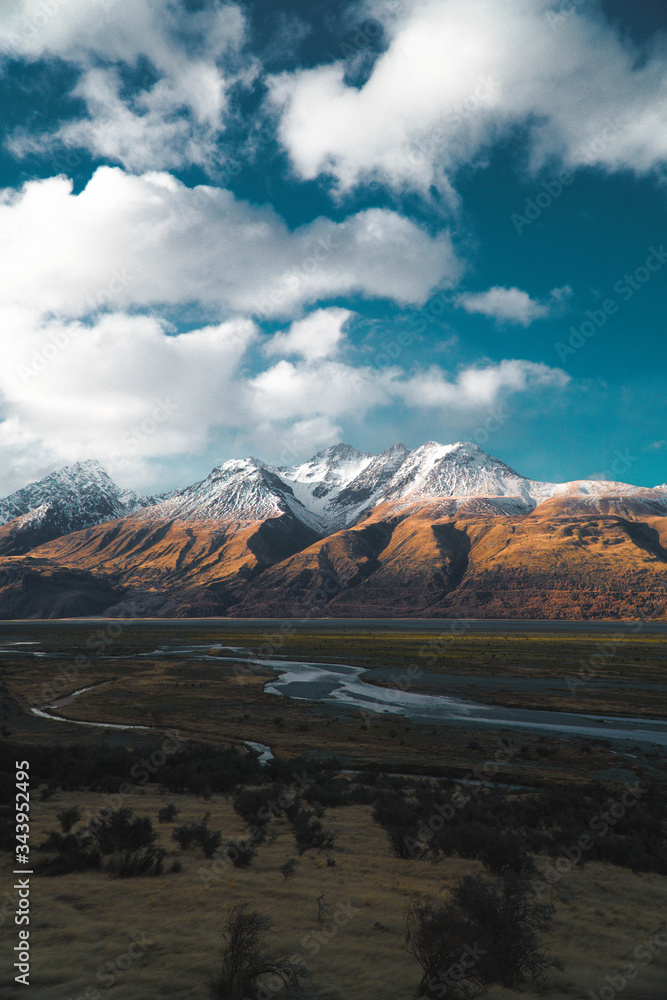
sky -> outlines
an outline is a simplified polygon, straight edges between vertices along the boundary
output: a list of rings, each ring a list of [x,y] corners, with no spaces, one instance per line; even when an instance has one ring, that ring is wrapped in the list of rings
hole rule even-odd
[[[667,5],[659,0],[258,0],[4,0],[0,7],[0,490],[2,496],[66,464],[97,457],[119,484],[147,493],[187,485],[228,459],[253,455],[274,465],[291,465],[342,439],[368,453],[405,443],[472,441],[530,478],[556,482],[598,477],[652,487],[667,482]]]

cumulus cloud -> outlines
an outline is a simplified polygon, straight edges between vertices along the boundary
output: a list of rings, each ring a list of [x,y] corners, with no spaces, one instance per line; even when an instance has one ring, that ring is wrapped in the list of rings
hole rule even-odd
[[[552,368],[544,364],[515,359],[504,360],[499,363],[465,368],[452,380],[441,369],[434,367],[427,371],[396,382],[394,386],[399,397],[412,406],[431,407],[443,407],[460,412],[495,405],[504,394],[531,391],[546,388],[563,389],[569,382],[569,377],[563,370]]]
[[[202,452],[213,443],[224,442],[227,448],[239,442],[262,456],[280,454],[287,441],[303,455],[340,438],[342,424],[361,423],[370,416],[380,419],[398,405],[450,415],[480,413],[512,394],[562,390],[568,379],[563,371],[520,360],[468,367],[454,374],[435,366],[427,370],[374,368],[355,362],[353,350],[348,361],[310,352],[302,330],[341,329],[346,310],[320,310],[275,336],[295,341],[294,360],[283,358],[257,364],[262,335],[250,318],[237,318],[177,335],[158,318],[117,312],[103,315],[90,322],[41,317],[29,309],[10,306],[0,308],[0,350],[4,359],[0,372],[0,461],[5,469],[5,490],[25,483],[31,463],[42,469],[93,456],[107,463],[121,480],[142,483],[149,460]],[[328,354],[336,353],[332,335]]]
[[[353,314],[350,310],[338,308],[317,310],[304,319],[293,323],[287,332],[275,334],[266,346],[265,351],[267,355],[298,355],[310,361],[330,357],[338,352],[344,338],[343,327]]]
[[[36,438],[62,462],[92,455],[101,459],[114,455],[137,459],[152,455],[178,454],[205,445],[211,425],[233,423],[241,402],[242,388],[235,378],[243,358],[258,336],[256,325],[247,319],[236,319],[179,335],[171,335],[167,325],[154,317],[108,314],[92,324],[41,319],[26,309],[6,308],[0,311],[2,362],[0,373],[0,392],[6,417],[5,433]],[[133,445],[133,454],[123,444],[161,406],[160,424]]]
[[[482,293],[463,293],[456,298],[455,304],[469,313],[475,313],[487,316],[502,324],[510,323],[527,327],[537,319],[544,319],[560,312],[571,294],[570,286],[552,289],[549,300],[542,302],[532,298],[529,294],[515,287],[506,288],[495,286]]]
[[[481,163],[494,143],[521,125],[528,131],[532,166],[537,169],[553,157],[570,166],[599,165],[610,171],[628,169],[641,173],[663,166],[667,158],[667,106],[665,102],[664,58],[667,42],[663,35],[639,54],[592,5],[552,24],[547,16],[554,12],[553,0],[397,0],[388,6],[383,0],[369,0],[360,6],[364,14],[383,21],[390,45],[375,63],[369,79],[360,88],[347,84],[342,62],[273,75],[269,81],[271,106],[279,113],[279,135],[297,174],[306,180],[329,173],[341,191],[373,178],[399,189],[408,186],[426,191],[434,183],[451,196],[457,172],[465,164]]]
[[[241,78],[251,79],[256,69],[251,57],[240,58],[247,26],[240,6],[228,3],[208,3],[196,12],[170,0],[88,0],[84,3],[67,3],[62,0],[13,0],[0,6],[0,54],[28,61],[57,58],[75,67],[81,75],[71,95],[84,101],[88,115],[38,139],[42,146],[50,140],[85,148],[95,155],[118,160],[133,170],[210,163],[228,114],[230,87]],[[10,147],[17,153],[31,151],[36,140],[28,134],[18,133]],[[139,70],[138,82],[131,89],[123,85],[123,72]]]
[[[73,194],[71,181],[63,177],[28,182],[21,191],[0,191],[0,265],[3,275],[0,303],[35,306],[42,311],[74,316],[105,307],[119,309],[198,302],[203,308],[271,317],[294,315],[306,304],[328,297],[356,294],[421,305],[435,287],[454,285],[463,269],[446,231],[434,237],[407,219],[387,209],[368,209],[337,223],[322,217],[291,232],[273,208],[237,200],[228,190],[210,187],[188,188],[168,174],[128,175],[119,168],[101,167],[79,194]]]

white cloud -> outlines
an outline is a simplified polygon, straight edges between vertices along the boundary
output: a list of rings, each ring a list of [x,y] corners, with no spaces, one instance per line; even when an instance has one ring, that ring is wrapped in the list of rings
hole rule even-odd
[[[251,79],[256,70],[252,58],[240,56],[246,33],[245,17],[239,4],[207,4],[200,12],[186,11],[183,5],[166,0],[88,0],[84,3],[59,0],[13,0],[0,6],[0,52],[29,61],[45,58],[59,58],[80,70],[80,78],[72,93],[86,102],[87,116],[39,139],[41,145],[55,141],[88,149],[95,155],[117,160],[134,170],[212,163],[217,140],[227,121],[229,88],[240,78]],[[143,71],[138,90],[123,89],[119,69],[138,69],[143,58],[152,68]],[[20,132],[9,146],[16,154],[29,150],[36,140]]]
[[[408,186],[426,190],[433,183],[449,194],[461,165],[481,162],[495,142],[520,125],[528,129],[532,163],[535,170],[553,156],[571,166],[600,165],[609,170],[631,169],[641,173],[665,164],[667,157],[667,104],[665,100],[665,36],[641,57],[591,5],[551,26],[546,16],[555,8],[551,0],[397,0],[388,8],[384,0],[370,0],[361,6],[362,14],[383,20],[390,47],[377,60],[369,80],[359,88],[346,84],[342,62],[283,73],[269,79],[271,105],[279,112],[279,136],[299,177],[310,179],[329,173],[342,191],[375,177],[397,188]]]
[[[371,416],[380,420],[399,404],[410,409],[457,415],[481,414],[509,395],[561,390],[569,379],[561,370],[520,360],[470,367],[453,375],[435,366],[426,371],[378,368],[311,354],[291,360],[281,358],[257,369],[259,330],[250,319],[240,318],[176,335],[158,318],[117,313],[106,314],[89,324],[68,320],[46,319],[25,308],[7,307],[0,310],[0,349],[4,360],[0,373],[0,457],[5,491],[26,483],[34,466],[37,472],[91,456],[103,460],[123,483],[144,484],[148,460],[198,454],[215,445],[268,455],[285,453],[287,444],[305,454],[340,438],[343,424],[360,424]],[[302,322],[320,328],[325,319],[341,325],[343,316],[316,313]],[[279,336],[290,339],[293,327]]]
[[[331,357],[337,353],[344,339],[343,327],[353,314],[350,310],[338,308],[316,310],[304,319],[293,323],[287,332],[275,334],[267,344],[264,351],[270,356],[281,355],[298,355],[310,361]]]
[[[102,316],[94,325],[41,319],[31,312],[13,308],[0,311],[2,360],[0,391],[6,415],[17,434],[38,439],[61,462],[92,456],[108,459],[110,455],[139,460],[149,455],[169,455],[203,447],[211,427],[217,424],[233,424],[242,401],[242,387],[236,378],[242,360],[259,334],[249,319],[238,319],[175,336],[169,334],[166,324],[153,317],[113,314]],[[124,444],[160,404],[166,409],[158,426],[128,449]]]
[[[543,319],[560,312],[571,293],[569,286],[553,289],[550,294],[550,299],[544,302],[531,298],[529,294],[515,287],[506,288],[495,286],[482,293],[463,293],[456,298],[455,304],[469,313],[481,314],[493,319],[500,323],[511,323],[527,327],[537,319]]]
[[[176,306],[197,302],[209,310],[287,317],[319,299],[354,294],[391,299],[406,304],[422,304],[435,287],[455,285],[463,269],[447,233],[433,237],[407,219],[388,209],[369,209],[337,223],[322,217],[291,232],[274,209],[237,200],[230,191],[211,187],[187,188],[169,174],[128,175],[118,168],[101,167],[79,194],[73,195],[71,182],[64,177],[28,182],[21,191],[0,192],[0,260],[3,276],[0,303],[30,306],[64,315],[81,315],[101,307],[124,309],[158,304]]]
[[[455,379],[448,378],[441,369],[434,367],[426,372],[416,374],[395,384],[397,395],[411,406],[426,407],[441,407],[460,412],[488,407],[496,404],[504,394],[539,390],[546,388],[563,389],[571,379],[563,370],[552,368],[544,364],[514,359],[484,366],[474,366],[462,370]]]

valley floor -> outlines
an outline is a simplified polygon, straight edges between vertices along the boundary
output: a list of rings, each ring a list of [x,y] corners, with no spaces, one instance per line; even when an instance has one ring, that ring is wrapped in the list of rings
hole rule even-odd
[[[542,791],[555,802],[572,790],[585,797],[594,782],[612,802],[629,786],[667,787],[667,749],[659,745],[497,728],[449,725],[446,718],[427,722],[361,711],[358,707],[282,697],[264,689],[277,675],[255,660],[273,657],[302,662],[347,664],[363,670],[366,683],[392,690],[471,698],[493,705],[611,716],[666,718],[663,636],[647,631],[618,638],[614,632],[509,630],[498,633],[330,627],[325,621],[291,632],[242,624],[133,622],[11,622],[0,625],[2,736],[36,752],[72,746],[80,759],[100,748],[150,748],[169,731],[185,746],[245,747],[248,741],[264,744],[280,759],[317,762],[333,756],[352,782],[361,770],[370,786],[387,774],[453,777],[469,790],[480,782]],[[273,919],[275,951],[301,954],[313,978],[304,1000],[407,1000],[415,996],[421,970],[405,948],[405,915],[411,900],[440,904],[463,875],[483,873],[482,862],[457,856],[416,859],[396,858],[370,803],[327,807],[322,822],[336,837],[330,866],[323,851],[306,851],[291,878],[284,878],[279,867],[298,854],[287,819],[279,818],[250,868],[213,867],[200,850],[180,850],[170,836],[175,826],[209,815],[209,828],[222,832],[222,842],[248,834],[228,795],[181,794],[134,781],[126,794],[60,789],[43,799],[35,786],[31,800],[32,851],[58,826],[57,811],[77,805],[85,822],[110,803],[150,817],[167,854],[161,877],[111,878],[102,870],[33,876],[31,995],[41,1000],[101,1000],[112,985],[116,1000],[207,1000],[209,978],[219,963],[222,925],[231,905],[244,901]],[[546,892],[556,908],[553,932],[545,946],[565,967],[549,972],[545,997],[591,1000],[634,968],[620,992],[623,1000],[664,1000],[667,976],[666,923],[667,875],[590,860],[581,868],[570,865]],[[533,1000],[539,995],[526,983],[517,988],[490,987],[489,1000]],[[54,710],[64,721],[35,716],[32,711],[88,686],[93,690]],[[11,987],[10,935],[4,935],[0,990]],[[180,812],[176,822],[157,823],[158,810],[172,801]],[[11,886],[10,856],[2,853],[3,893]],[[152,728],[109,729],[78,725],[87,721]],[[134,940],[149,942],[138,957],[126,959]],[[555,860],[532,852],[539,873]],[[318,897],[329,913],[318,921]]]

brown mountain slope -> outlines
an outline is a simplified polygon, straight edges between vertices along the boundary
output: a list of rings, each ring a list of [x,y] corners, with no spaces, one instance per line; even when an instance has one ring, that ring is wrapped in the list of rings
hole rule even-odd
[[[564,515],[556,501],[539,506],[530,516],[441,517],[438,504],[405,509],[397,514],[389,504],[377,508],[371,517],[355,527],[341,531],[266,571],[246,589],[243,600],[228,612],[234,616],[283,615],[286,607],[331,616],[378,616],[562,618],[665,617],[667,577],[667,518],[627,519],[590,510],[588,514]]]
[[[627,501],[602,511],[598,502],[566,498],[548,500],[529,514],[504,514],[492,499],[476,498],[474,502],[430,501],[411,505],[382,503],[361,523],[321,539],[288,513],[262,521],[216,520],[155,520],[130,516],[49,542],[28,555],[0,560],[0,617],[43,617],[75,615],[267,616],[545,618],[664,618],[667,593],[667,517],[654,517]]]
[[[51,617],[55,589],[64,589],[57,604],[72,606],[75,600],[73,591],[107,592],[107,600],[87,601],[85,610],[67,614],[128,614],[128,608],[137,615],[223,615],[231,603],[236,603],[246,584],[268,567],[314,542],[319,536],[288,514],[263,521],[202,520],[192,521],[156,521],[130,516],[68,535],[39,547],[25,557],[0,560],[0,597],[0,617]]]

